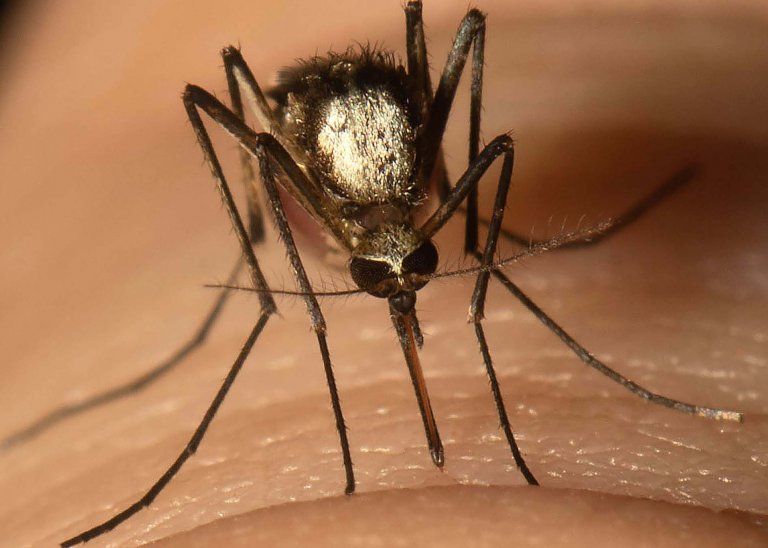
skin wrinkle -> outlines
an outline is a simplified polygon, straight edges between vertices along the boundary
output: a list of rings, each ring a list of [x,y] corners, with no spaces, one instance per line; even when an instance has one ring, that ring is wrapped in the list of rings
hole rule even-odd
[[[383,302],[368,297],[324,301],[330,345],[348,424],[361,497],[344,498],[340,455],[318,355],[300,299],[277,299],[282,316],[271,321],[199,451],[152,506],[94,545],[130,545],[162,538],[167,545],[251,542],[275,537],[300,543],[307,529],[318,544],[364,538],[374,542],[510,543],[578,546],[610,539],[616,545],[764,545],[767,482],[765,271],[766,135],[761,132],[765,23],[757,17],[729,19],[716,5],[633,8],[613,3],[608,24],[593,16],[522,3],[514,8],[489,0],[479,7],[489,13],[484,138],[514,128],[519,152],[506,222],[521,233],[588,213],[588,222],[620,211],[692,157],[705,163],[702,176],[624,234],[591,250],[545,256],[510,268],[509,275],[578,340],[623,373],[669,396],[745,411],[744,425],[715,423],[647,405],[587,368],[494,282],[489,291],[485,328],[514,431],[542,489],[523,488],[498,425],[472,330],[464,322],[473,280],[435,280],[420,293],[418,309],[426,344],[420,356],[447,454],[444,473],[431,465],[412,388]],[[2,207],[2,366],[0,433],[11,432],[64,401],[74,401],[146,371],[185,340],[215,296],[201,284],[225,279],[237,249],[179,105],[178,94],[186,79],[220,91],[225,85],[216,48],[239,39],[255,74],[265,82],[281,63],[351,38],[378,39],[401,49],[403,16],[396,1],[361,14],[352,4],[309,5],[289,15],[276,5],[243,5],[214,18],[208,1],[182,12],[158,2],[150,19],[141,6],[102,4],[91,9],[88,24],[110,32],[83,32],[81,7],[53,3],[19,21],[20,36],[1,100],[0,164],[7,170]],[[142,394],[71,420],[0,459],[0,511],[0,538],[12,546],[51,545],[122,508],[146,488],[184,445],[256,317],[257,298],[243,295],[233,298],[209,342],[175,372]],[[433,69],[439,67],[465,5],[425,5]],[[451,175],[461,173],[466,149],[466,101],[459,96],[446,143]],[[273,241],[258,253],[274,280],[292,286],[282,248]],[[437,242],[444,265],[459,261],[460,221],[448,226]],[[234,189],[239,190],[236,149],[226,135],[213,134]],[[701,29],[718,29],[718,56],[695,55],[712,37]],[[49,90],[56,82],[58,101],[45,101],[29,90]],[[328,270],[304,253],[310,273]],[[56,142],[40,158],[40,141]],[[329,526],[348,525],[347,538]],[[485,182],[480,199],[493,199]]]

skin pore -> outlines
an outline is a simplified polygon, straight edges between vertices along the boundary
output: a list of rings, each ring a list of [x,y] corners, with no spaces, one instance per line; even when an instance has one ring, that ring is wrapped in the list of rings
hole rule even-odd
[[[601,360],[654,391],[690,402],[743,411],[745,424],[716,423],[648,405],[587,367],[493,280],[488,294],[485,328],[514,431],[541,489],[526,488],[503,439],[467,312],[474,279],[433,281],[418,294],[417,309],[426,341],[420,355],[447,458],[443,472],[431,464],[413,391],[384,301],[367,296],[322,301],[358,482],[358,495],[344,498],[340,453],[319,355],[302,302],[283,298],[196,455],[149,508],[92,544],[251,545],[255,542],[451,545],[517,543],[578,546],[610,541],[615,545],[763,545],[767,539],[768,361],[766,217],[768,137],[763,126],[768,14],[756,1],[725,12],[716,2],[649,2],[643,9],[594,1],[508,4],[489,0],[476,6],[488,13],[483,138],[513,129],[518,153],[504,226],[522,233],[551,234],[587,215],[589,224],[619,213],[691,160],[701,165],[701,176],[625,232],[592,249],[554,253],[510,267],[506,272],[553,318]],[[294,58],[359,40],[381,41],[404,55],[401,3],[384,1],[362,12],[340,1],[260,6],[244,2],[223,11],[207,2],[134,4],[48,5],[19,12],[4,45],[6,68],[0,104],[0,164],[4,166],[0,300],[3,347],[0,434],[10,433],[55,407],[132,379],[165,358],[192,334],[216,295],[202,284],[225,281],[238,249],[178,97],[186,80],[226,96],[218,48],[240,41],[246,60],[265,87],[276,70]],[[0,498],[0,538],[12,545],[50,545],[108,518],[140,496],[182,450],[259,313],[255,295],[235,294],[205,346],[147,391],[68,420],[0,458]],[[435,79],[466,4],[427,1],[424,10]],[[466,165],[467,85],[464,81],[444,142],[449,170],[455,180]],[[282,248],[272,233],[257,255],[274,287],[294,288]],[[444,269],[460,262],[461,220],[458,216],[436,238]],[[235,144],[216,129],[213,137],[232,185],[242,199]],[[307,252],[304,261],[319,289],[349,277]],[[500,162],[481,185],[482,212],[489,212]]]

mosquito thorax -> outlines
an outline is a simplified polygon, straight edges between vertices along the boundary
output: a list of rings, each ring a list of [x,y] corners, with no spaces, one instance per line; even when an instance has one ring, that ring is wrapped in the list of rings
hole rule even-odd
[[[392,54],[381,50],[362,48],[307,60],[280,73],[280,83],[271,93],[278,106],[276,112],[284,131],[304,157],[304,165],[319,185],[339,203],[348,203],[362,207],[396,202],[414,206],[418,199],[416,188],[416,140],[417,116],[408,96],[407,76],[403,67],[396,64]]]

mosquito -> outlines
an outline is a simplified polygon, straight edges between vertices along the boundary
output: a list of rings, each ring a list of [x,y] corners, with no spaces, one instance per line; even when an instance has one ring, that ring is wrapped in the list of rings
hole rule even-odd
[[[184,105],[243,252],[196,334],[167,360],[131,382],[81,402],[58,409],[2,442],[3,449],[35,436],[65,418],[141,390],[171,370],[203,343],[219,316],[244,265],[248,270],[252,290],[258,293],[260,316],[200,423],[178,458],[139,500],[106,521],[61,543],[70,547],[110,531],[151,503],[195,452],[262,331],[276,311],[275,293],[297,294],[304,300],[322,359],[343,460],[346,494],[353,494],[356,484],[348,437],[326,337],[326,324],[317,297],[363,292],[385,300],[412,380],[432,462],[442,468],[445,454],[418,357],[423,338],[416,314],[417,292],[433,279],[457,275],[476,275],[469,316],[475,332],[500,421],[514,461],[529,485],[538,485],[515,440],[482,326],[488,282],[492,275],[586,364],[645,400],[689,414],[719,420],[742,421],[738,412],[689,404],[651,392],[605,365],[578,343],[506,276],[502,267],[524,257],[553,250],[594,245],[627,226],[692,179],[695,169],[683,169],[615,220],[592,230],[580,230],[545,241],[530,240],[501,228],[514,164],[514,144],[508,133],[497,136],[480,150],[480,123],[486,24],[484,13],[472,8],[461,21],[435,91],[430,78],[420,0],[411,0],[405,5],[407,66],[402,66],[390,51],[364,46],[308,59],[282,72],[278,86],[264,94],[237,47],[222,49],[231,108],[197,85],[187,85],[182,96]],[[348,269],[357,289],[334,292],[315,291],[305,271],[283,201],[292,200],[322,228],[335,250],[346,253]],[[471,49],[471,79],[468,168],[453,185],[446,172],[441,145],[451,107]],[[253,249],[266,238],[261,201],[267,206],[287,253],[298,291],[270,290]],[[239,144],[247,198],[247,229],[236,205],[203,120],[203,112]],[[458,271],[437,273],[439,255],[432,239],[457,211],[466,216],[463,250],[477,265]],[[500,160],[502,164],[490,221],[481,221],[478,215],[478,183],[491,165]],[[525,246],[523,251],[500,261],[495,256],[500,236]],[[245,123],[244,103],[248,105],[262,131],[258,132]],[[438,204],[422,223],[416,215],[436,200]],[[488,226],[485,244],[479,244],[479,224]],[[258,162],[258,179],[250,161]]]

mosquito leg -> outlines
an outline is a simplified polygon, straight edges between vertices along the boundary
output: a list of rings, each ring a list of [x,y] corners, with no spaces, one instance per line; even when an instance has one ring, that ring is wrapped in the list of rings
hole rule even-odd
[[[654,403],[686,413],[719,420],[742,421],[742,415],[738,412],[689,404],[654,393],[623,376],[598,360],[579,344],[530,299],[501,271],[493,269],[493,275],[547,327],[556,335],[586,364],[592,367],[640,397]],[[438,231],[457,209],[459,205],[468,192],[468,187],[477,183],[492,161],[503,151],[512,152],[512,141],[508,136],[503,135],[496,138],[478,155],[477,159],[469,168],[457,183],[448,197],[431,217],[422,225],[422,230],[428,237]],[[498,237],[498,229],[489,230],[489,239],[494,231]]]
[[[301,291],[305,293],[305,299],[314,330],[318,340],[340,441],[346,476],[345,494],[352,494],[355,489],[355,481],[347,433],[326,338],[326,324],[318,302],[315,296],[296,247],[279,195],[272,167],[267,155],[268,146],[273,147],[281,147],[269,134],[260,134],[267,142],[263,145],[247,149],[259,159],[261,178],[266,188],[267,193],[281,238],[284,243],[295,275],[298,281]]]
[[[320,348],[341,446],[346,476],[346,486],[345,491],[348,495],[355,490],[355,482],[347,435],[326,338],[326,326],[324,318],[307,276],[293,238],[279,194],[272,162],[283,170],[297,189],[305,193],[304,198],[308,200],[310,206],[315,198],[309,194],[311,190],[301,171],[281,144],[269,133],[256,133],[208,92],[196,86],[188,85],[185,92],[185,103],[198,107],[235,138],[241,146],[259,162],[261,177],[280,237],[284,244],[297,281],[302,292]],[[262,292],[261,296],[268,296],[271,301],[271,295]]]
[[[489,143],[480,153],[457,182],[446,198],[426,222],[419,228],[426,237],[434,236],[457,210],[472,188],[476,186],[491,164],[500,156],[512,151],[513,145],[511,137],[506,134],[502,134]]]
[[[502,272],[494,269],[493,274],[509,291],[514,296],[587,365],[593,368],[636,395],[650,402],[689,414],[717,420],[725,420],[741,422],[743,418],[742,414],[738,412],[689,404],[654,393],[627,378],[610,368],[595,357],[576,341],[539,307],[515,284]]]
[[[482,321],[484,317],[484,308],[490,272],[482,270],[478,275],[470,307],[470,318],[474,325],[477,338],[490,383],[501,426],[505,434],[515,462],[528,483],[533,486],[539,484],[525,462],[514,437],[503,399],[482,325]],[[507,196],[510,185],[514,159],[514,149],[510,148],[505,154],[494,205],[492,217],[484,252],[480,253],[477,249],[472,250],[472,254],[485,266],[493,262],[501,224],[503,218]]]
[[[482,102],[482,93],[485,33],[484,19],[483,24],[478,25],[473,48],[471,83],[470,116],[468,165],[472,164],[478,156]],[[478,244],[478,191],[477,186],[473,186],[467,197],[466,207],[465,240],[465,249],[475,249]]]
[[[479,132],[482,86],[482,71],[484,52],[485,28],[485,16],[479,11],[473,8],[466,15],[460,24],[429,110],[429,115],[421,136],[422,158],[422,171],[425,179],[431,179],[436,167],[441,164],[440,148],[448,118],[464,66],[471,46],[473,46],[472,75],[472,92],[470,110],[470,163],[473,161],[479,147]],[[446,180],[437,187],[442,202],[446,200],[450,190],[449,185]],[[470,198],[470,210],[476,202],[476,198]]]
[[[408,76],[411,87],[410,91],[414,104],[419,106],[420,120],[426,120],[432,98],[432,86],[429,71],[428,58],[422,14],[422,0],[411,0],[405,5],[406,25],[406,41]]]
[[[241,85],[246,88],[247,94],[252,112],[265,131],[272,131],[278,126],[262,92],[258,85],[248,87],[248,81],[241,78],[242,68],[247,66],[238,49],[230,46],[223,49],[221,53],[224,63],[229,93],[232,105],[232,110],[241,120],[245,121],[245,115],[241,91]],[[248,229],[251,240],[256,243],[264,240],[265,223],[258,193],[251,157],[246,151],[241,148],[240,155],[243,183],[246,191],[248,218]]]
[[[147,387],[172,369],[204,342],[223,308],[229,294],[230,290],[225,288],[219,294],[213,306],[193,336],[165,361],[136,379],[80,402],[63,406],[50,412],[25,428],[0,441],[0,451],[8,449],[38,435],[62,420],[99,406],[136,393]],[[253,169],[249,156],[245,151],[241,151],[241,161],[243,180],[246,190],[248,218],[248,234],[251,242],[258,243],[264,240],[264,221],[257,195]],[[222,51],[233,110],[239,118],[244,119],[243,102],[234,69],[242,59],[233,47]],[[240,257],[226,285],[233,285],[242,266]],[[258,106],[263,110],[256,115],[262,123],[269,110],[264,99]],[[263,99],[260,89],[257,94]]]
[[[63,542],[61,546],[72,546],[89,540],[111,530],[150,504],[177,473],[185,462],[195,453],[214,417],[252,348],[270,317],[277,310],[272,296],[266,291],[268,287],[252,248],[249,236],[245,229],[207,131],[198,112],[196,98],[185,91],[184,104],[202,150],[216,181],[220,196],[228,212],[232,225],[240,243],[242,253],[248,266],[253,287],[260,290],[259,295],[261,311],[259,319],[198,427],[185,448],[173,463],[153,486],[137,501],[121,512],[104,522],[74,537]]]
[[[79,402],[64,405],[50,412],[23,429],[16,432],[7,437],[0,442],[0,451],[4,451],[35,437],[64,420],[84,412],[140,392],[169,372],[180,363],[204,342],[220,314],[231,291],[225,288],[220,291],[212,307],[192,337],[169,357],[155,367],[136,378],[126,383],[90,397]],[[242,266],[242,262],[239,258],[228,279],[228,284],[236,282],[237,276]]]
[[[484,15],[477,10],[470,10],[460,24],[434,97],[431,103],[426,105],[429,110],[428,122],[423,133],[423,172],[427,179],[435,180],[441,203],[446,200],[451,188],[447,176],[440,146],[458,84],[466,62],[470,46],[473,46],[470,109],[469,165],[476,159],[479,150],[480,118],[482,107],[482,93],[485,29]],[[583,240],[576,240],[563,245],[558,249],[569,249],[587,247],[603,241],[630,225],[656,206],[664,201],[695,177],[698,171],[695,166],[687,166],[679,171],[616,219],[614,224],[604,232]],[[421,1],[410,1],[406,7],[406,21],[409,75],[421,83],[426,97],[431,97],[431,90],[424,37]],[[488,227],[489,221],[477,218],[477,190],[472,187],[467,198],[467,205],[460,210],[466,215],[465,250],[470,253],[478,246],[478,222]],[[542,243],[500,227],[500,234],[508,240],[523,245]]]
[[[203,438],[212,420],[232,385],[250,351],[266,324],[271,314],[269,311],[262,311],[259,320],[246,341],[241,351],[208,409],[203,419],[185,448],[174,462],[146,493],[137,501],[124,510],[105,522],[61,543],[62,548],[72,546],[85,542],[111,530],[144,508],[150,505],[156,497],[177,473],[185,462],[195,453]]]
[[[250,156],[244,150],[240,149],[240,156],[242,179],[246,194],[246,205],[248,216],[248,233],[250,238],[254,243],[263,241],[265,234],[265,224],[255,181],[255,175]],[[231,58],[225,49],[221,54],[224,59],[228,88],[233,111],[241,120],[246,121],[240,89],[232,68]]]
[[[222,310],[231,290],[224,288],[211,309],[191,339],[166,360],[140,377],[122,385],[77,403],[66,405],[54,410],[36,421],[32,424],[0,441],[0,451],[8,449],[38,435],[66,418],[130,395],[139,392],[167,373],[203,343]],[[260,243],[264,238],[264,221],[257,195],[253,169],[249,156],[245,151],[241,151],[241,161],[243,181],[246,190],[248,218],[248,232],[251,242]],[[234,68],[240,53],[233,55],[234,48],[228,48],[222,51],[233,110],[239,118],[244,119],[243,103]],[[226,285],[233,285],[242,266],[243,260],[239,259]],[[265,99],[262,104],[264,112],[269,112]],[[259,113],[257,117],[261,122],[267,114]]]
[[[32,424],[0,441],[0,452],[38,435],[62,420],[80,413],[138,392],[150,385],[173,368],[204,342],[223,308],[229,294],[230,290],[225,288],[220,293],[211,309],[191,339],[166,360],[140,377],[122,385],[77,403],[66,405],[54,410],[36,421]],[[246,189],[248,218],[248,234],[252,243],[260,243],[264,238],[264,221],[257,195],[254,174],[249,155],[245,151],[241,151],[241,162],[244,185]],[[242,57],[233,54],[234,48],[227,48],[222,52],[233,111],[244,120],[243,103],[234,68]],[[226,285],[233,285],[242,266],[243,260],[239,259]],[[262,110],[257,117],[261,122],[269,111],[265,99],[260,105]]]
[[[476,248],[469,251],[488,264],[492,262],[497,242],[506,199],[510,183],[514,157],[514,150],[511,138],[506,133],[493,140],[478,155],[438,209],[424,224],[421,228],[423,235],[430,237],[440,229],[455,212],[472,187],[476,187],[480,179],[494,160],[503,154],[504,158],[491,227],[484,254],[480,255]],[[511,429],[481,323],[489,273],[481,272],[478,276],[476,287],[472,302],[471,314],[481,351],[489,378],[498,413],[515,461],[529,484],[537,484],[536,480],[528,468],[518,448]]]
[[[676,172],[664,182],[616,218],[610,228],[587,239],[572,241],[561,246],[556,250],[583,248],[600,243],[617,234],[634,223],[646,214],[664,202],[695,178],[699,171],[695,165],[689,165]],[[526,246],[539,243],[540,241],[501,228],[500,232],[503,237],[515,243]],[[488,221],[480,220],[480,224],[489,225]]]
[[[415,391],[426,434],[431,457],[436,466],[442,467],[444,463],[444,451],[431,406],[416,347],[421,348],[423,344],[423,336],[415,313],[404,317],[391,307],[390,312],[404,355]],[[432,87],[430,78],[422,14],[422,4],[420,0],[410,0],[405,7],[406,21],[406,44],[409,82],[411,87],[410,91],[413,102],[417,105],[422,122],[427,118],[432,98]],[[444,169],[441,170],[442,178],[438,180],[436,186],[440,195],[450,189]]]

